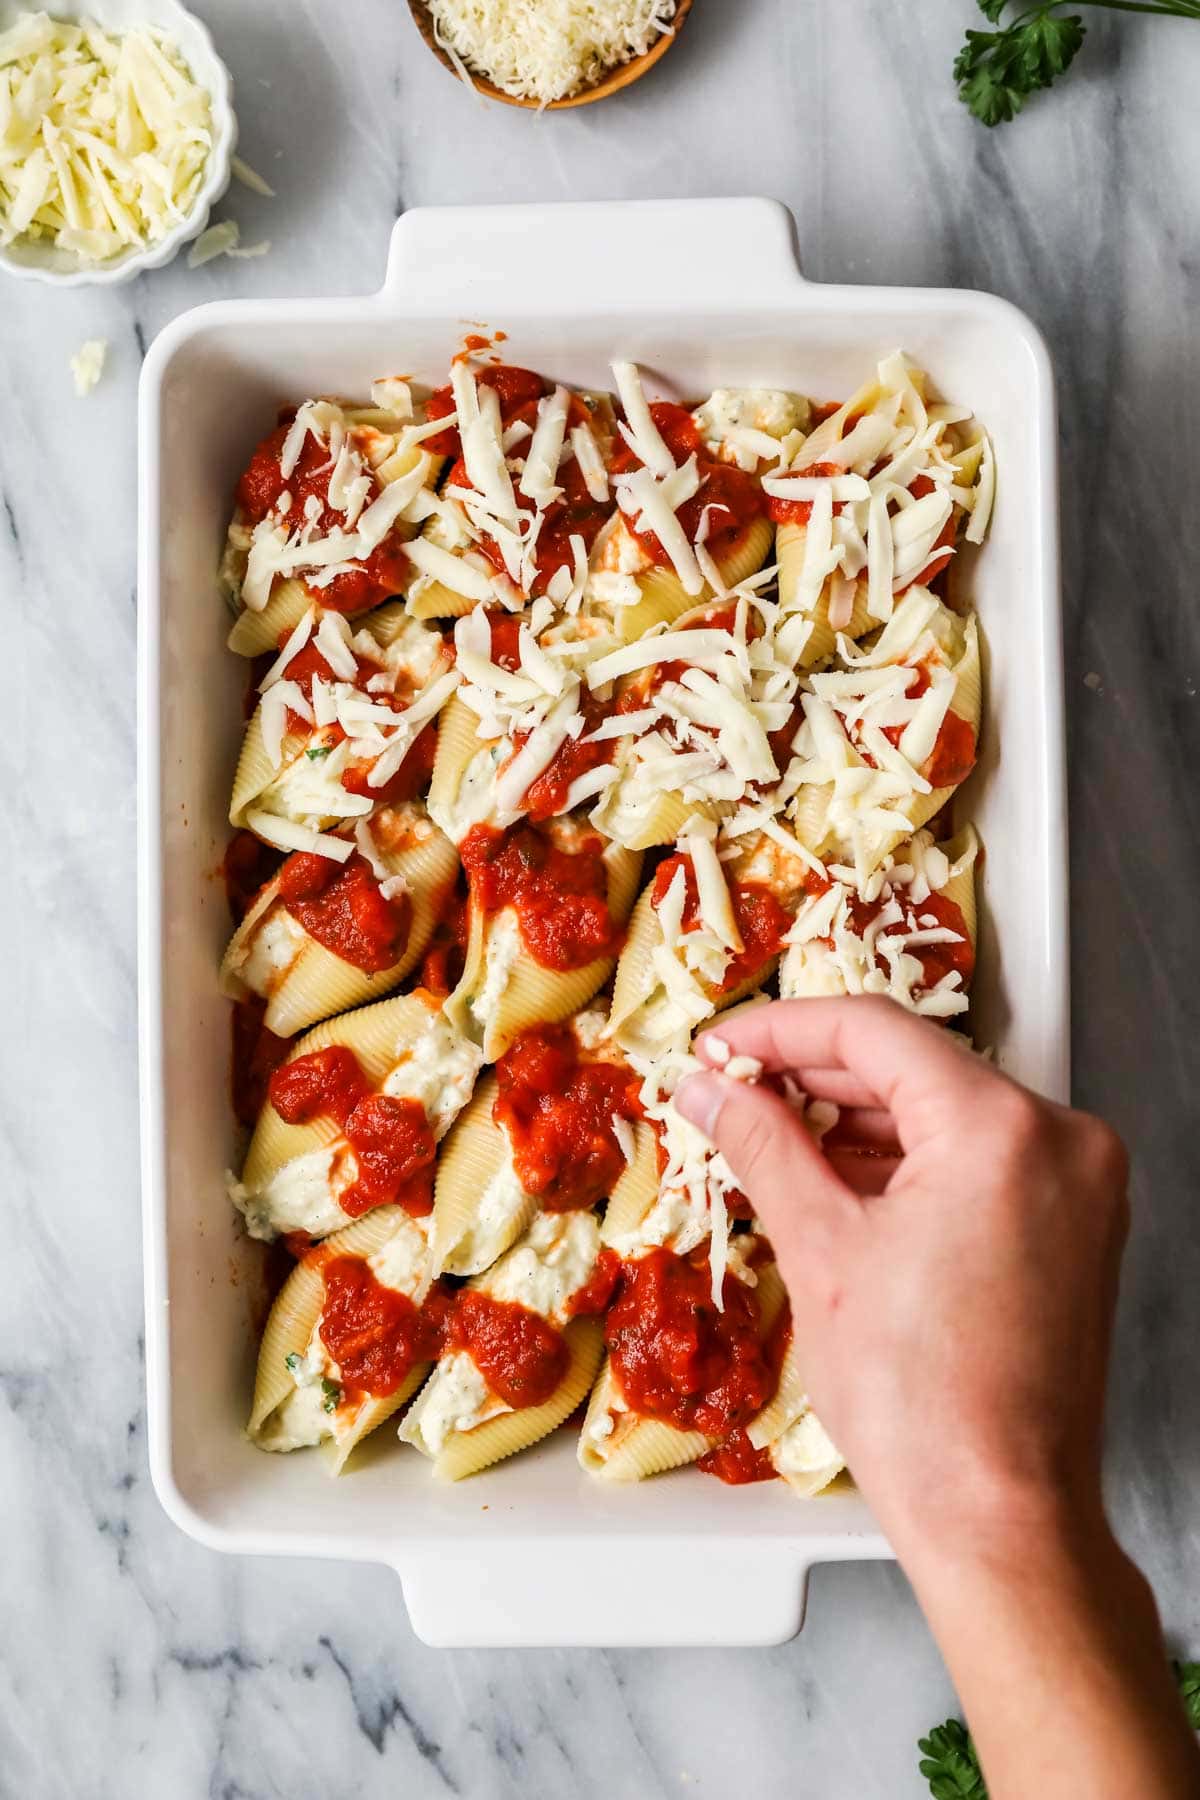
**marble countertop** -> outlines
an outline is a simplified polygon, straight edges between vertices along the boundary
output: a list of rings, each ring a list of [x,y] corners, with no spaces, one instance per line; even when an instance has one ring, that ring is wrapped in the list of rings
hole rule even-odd
[[[392,216],[417,203],[770,192],[791,205],[810,278],[980,286],[1010,296],[1043,327],[1057,363],[1062,411],[1077,1096],[1124,1129],[1136,1150],[1136,1230],[1126,1269],[1112,1419],[1111,1492],[1124,1537],[1152,1576],[1176,1644],[1200,1648],[1200,1441],[1193,1395],[1200,1344],[1200,1238],[1188,1217],[1200,1180],[1194,1113],[1200,817],[1196,797],[1200,429],[1199,33],[1183,25],[1098,16],[1076,74],[1017,124],[989,135],[957,105],[948,75],[969,0],[700,0],[682,42],[650,81],[600,108],[538,118],[479,103],[432,65],[398,0],[195,0],[237,78],[245,155],[279,190],[273,202],[238,189],[222,211],[274,246],[263,260],[166,269],[120,289],[62,293],[7,281],[0,349],[0,601],[16,671],[15,783],[0,898],[5,938],[0,1143],[6,1274],[0,1318],[0,1514],[6,1521],[0,1678],[1,1790],[12,1795],[316,1800],[397,1793],[621,1799],[744,1792],[881,1800],[920,1795],[913,1740],[954,1705],[946,1674],[902,1575],[887,1565],[817,1570],[803,1636],[769,1653],[441,1653],[414,1640],[395,1584],[368,1567],[219,1558],[178,1534],[153,1498],[145,1460],[137,1150],[134,937],[134,389],[144,347],[165,322],[195,301],[223,295],[366,291],[379,283]],[[110,339],[109,372],[86,403],[73,396],[67,358],[91,335]]]

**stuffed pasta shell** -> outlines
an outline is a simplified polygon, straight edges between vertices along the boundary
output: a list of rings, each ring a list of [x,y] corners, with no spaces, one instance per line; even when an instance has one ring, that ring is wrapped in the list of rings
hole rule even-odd
[[[410,1216],[401,1206],[383,1206],[304,1253],[273,1304],[262,1338],[248,1432],[252,1442],[265,1451],[287,1452],[320,1444],[329,1450],[331,1472],[340,1473],[354,1447],[402,1406],[421,1384],[440,1349],[447,1296],[433,1285],[429,1256],[427,1220]]]
[[[441,464],[424,446],[432,428],[416,421],[407,384],[392,382],[380,395],[384,408],[357,409],[320,399],[305,401],[259,444],[238,483],[221,574],[225,590],[238,615],[229,637],[230,649],[249,657],[276,648],[296,625],[315,597],[326,610],[356,617],[404,590],[413,572],[402,547],[414,534]]]
[[[329,830],[367,816],[380,804],[422,795],[429,784],[437,740],[437,718],[458,685],[451,654],[437,629],[408,618],[401,602],[381,607],[354,632],[344,618],[312,604],[307,608],[258,686],[260,699],[247,726],[233,788],[229,821],[284,849],[300,848],[297,832]]]
[[[776,550],[779,572],[779,602],[798,666],[814,667],[833,651],[838,633],[853,641],[890,618],[896,600],[913,586],[937,584],[955,555],[960,532],[972,543],[982,542],[990,515],[994,482],[991,448],[982,429],[965,409],[929,401],[925,374],[897,352],[879,365],[876,379],[827,414],[793,453],[787,466],[763,477],[768,509],[777,526]]]
[[[640,1079],[607,1036],[605,1014],[592,1010],[560,1024],[536,1024],[520,1034],[480,1085],[447,1139],[439,1159],[435,1189],[432,1241],[438,1271],[465,1277],[484,1271],[519,1237],[539,1211],[589,1210],[604,1199],[617,1209],[650,1202],[658,1186],[653,1134],[644,1122],[638,1094]]]
[[[256,1126],[240,1181],[231,1185],[231,1196],[252,1236],[267,1239],[292,1232],[322,1238],[379,1206],[397,1204],[418,1218],[431,1212],[436,1147],[470,1097],[482,1061],[478,1049],[457,1032],[436,1001],[420,990],[326,1022],[304,1037],[269,1079],[267,1100]]]
[[[353,838],[319,835],[320,853],[300,852],[289,857],[255,898],[227,948],[221,970],[222,991],[237,1001],[253,994],[266,1002],[263,1024],[277,1037],[290,1037],[323,1018],[388,994],[417,966],[433,936],[438,919],[452,891],[458,867],[457,852],[429,818],[421,800],[380,807],[369,819],[359,819]]]
[[[975,960],[976,922],[974,871],[979,842],[969,825],[951,841],[938,846],[928,831],[920,832],[859,884],[848,867],[822,878],[808,875],[805,895],[786,934],[787,947],[780,967],[780,994],[785,998],[846,993],[883,993],[924,1016],[947,1019],[966,1013]]]
[[[634,642],[656,625],[669,625],[691,607],[756,575],[768,561],[775,536],[757,474],[713,452],[706,440],[707,420],[670,401],[648,404],[637,369],[628,362],[612,366],[623,414],[618,427],[622,441],[610,465],[617,509],[595,543],[588,586],[588,607],[609,617],[624,642]]]
[[[429,793],[430,810],[449,837],[459,843],[473,825],[486,824],[502,829],[524,818],[539,822],[574,811],[591,801],[616,775],[611,765],[621,721],[607,720],[608,706],[591,696],[581,677],[587,662],[611,647],[612,639],[597,622],[569,615],[546,627],[543,602],[538,601],[525,618],[481,607],[457,620],[454,631],[455,665],[461,683],[441,722]]]
[[[802,702],[804,721],[793,740],[791,820],[797,839],[813,853],[852,864],[860,881],[902,841],[934,817],[974,768],[981,714],[981,675],[978,631],[974,614],[964,619],[947,609],[928,589],[917,587],[904,597],[888,624],[860,652],[844,640],[837,665],[812,676]]]
[[[684,1255],[662,1244],[622,1261],[615,1298],[605,1317],[606,1361],[592,1394],[579,1441],[579,1461],[585,1471],[611,1481],[635,1481],[699,1460],[760,1412],[777,1383],[771,1350],[772,1330],[786,1302],[781,1278],[771,1260],[755,1265],[759,1242],[751,1233],[729,1239],[720,1308],[714,1301],[709,1249],[704,1243]]]
[[[720,1008],[730,1005],[763,984],[773,973],[793,920],[791,910],[808,874],[803,865],[766,839],[733,840],[721,853],[714,827],[695,819],[678,837],[675,851],[661,862],[635,906],[614,982],[610,1022],[617,1041],[651,1054],[694,1030]]]
[[[586,680],[594,695],[603,698],[615,683],[609,725],[626,729],[616,749],[616,776],[603,790],[592,812],[593,820],[606,834],[636,849],[672,843],[694,818],[719,820],[777,790],[794,730],[799,679],[787,661],[780,659],[773,623],[775,609],[748,587],[686,613],[673,628],[598,657],[586,666]]]
[[[559,1022],[586,1005],[611,975],[636,893],[641,864],[640,854],[606,842],[585,820],[569,814],[537,825],[524,821],[503,832],[485,825],[473,826],[459,847],[468,883],[469,935],[463,977],[445,1006],[450,1019],[482,1045],[485,1060],[495,1061],[522,1030],[534,1024]]]
[[[607,471],[612,445],[612,410],[605,397],[576,394],[525,369],[501,365],[476,366],[464,358],[453,366],[450,386],[434,394],[430,409],[445,409],[446,429],[435,441],[451,460],[445,481],[409,557],[418,572],[407,597],[410,610],[419,618],[461,616],[481,602],[519,608],[532,598],[544,594],[560,605],[581,600],[591,547],[613,507]]]
[[[808,1498],[821,1492],[845,1469],[845,1462],[810,1405],[798,1364],[790,1325],[784,1332],[776,1390],[766,1407],[744,1428],[748,1448],[761,1459],[756,1478],[769,1474],[780,1476],[798,1497]]]
[[[542,1214],[506,1256],[458,1292],[449,1322],[446,1350],[402,1422],[399,1437],[432,1459],[434,1475],[446,1480],[460,1480],[540,1441],[571,1415],[592,1386],[603,1351],[601,1327],[591,1314],[607,1299],[606,1271],[601,1267],[601,1292],[595,1289],[600,1246],[598,1223],[589,1211]]]

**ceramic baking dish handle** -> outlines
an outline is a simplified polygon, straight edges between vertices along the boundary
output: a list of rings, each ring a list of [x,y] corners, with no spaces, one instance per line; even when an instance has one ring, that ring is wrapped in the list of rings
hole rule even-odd
[[[610,1538],[605,1541],[550,1536],[534,1542],[491,1543],[483,1554],[478,1541],[429,1545],[399,1569],[411,1622],[421,1640],[438,1648],[565,1647],[765,1646],[788,1641],[803,1625],[808,1567],[795,1549],[768,1540],[723,1545],[712,1540]]]
[[[553,313],[627,302],[632,288],[640,306],[679,306],[681,298],[725,309],[791,299],[801,281],[789,211],[770,199],[720,199],[496,207],[415,209],[401,217],[393,228],[383,300],[466,312],[486,324],[519,294],[522,310]]]

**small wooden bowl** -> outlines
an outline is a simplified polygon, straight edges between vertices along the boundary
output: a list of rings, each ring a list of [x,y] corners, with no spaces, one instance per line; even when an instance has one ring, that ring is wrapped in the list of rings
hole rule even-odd
[[[663,58],[673,45],[691,9],[692,0],[678,0],[672,31],[662,34],[644,54],[614,68],[593,85],[574,95],[547,103],[544,109],[536,99],[516,97],[501,90],[473,71],[471,75],[472,85],[484,96],[510,106],[534,110],[563,110],[589,104],[614,94],[638,80]],[[424,42],[446,69],[459,80],[458,70],[436,37],[433,20],[425,0],[409,0],[410,11]]]

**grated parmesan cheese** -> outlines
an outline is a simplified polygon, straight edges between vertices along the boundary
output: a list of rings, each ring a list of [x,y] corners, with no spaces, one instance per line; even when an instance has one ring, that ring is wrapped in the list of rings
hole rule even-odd
[[[461,73],[474,70],[508,95],[547,104],[570,96],[598,82],[608,70],[647,52],[661,34],[672,32],[677,0],[557,0],[557,4],[546,4],[546,0],[428,0],[437,39]]]
[[[210,94],[192,77],[177,45],[162,32],[146,29],[111,34],[90,20],[72,24],[35,12],[23,14],[0,38],[0,243],[50,244],[94,266],[163,238],[186,218],[200,188],[213,146]]]

